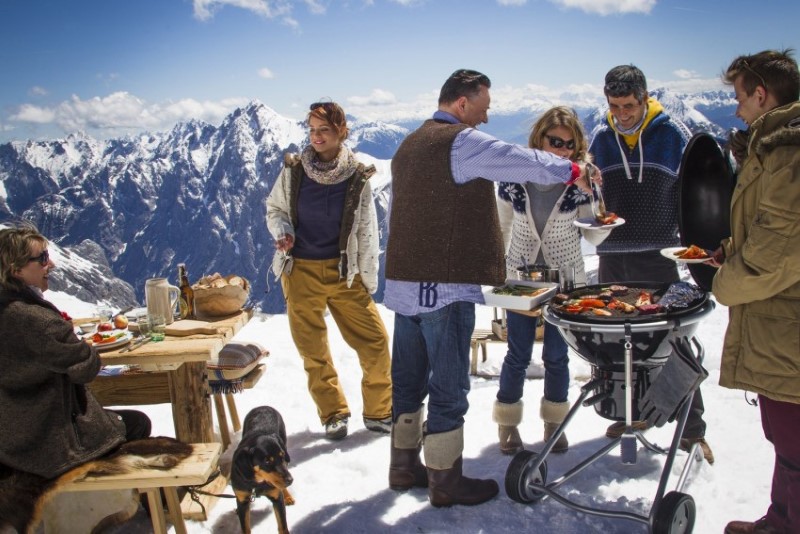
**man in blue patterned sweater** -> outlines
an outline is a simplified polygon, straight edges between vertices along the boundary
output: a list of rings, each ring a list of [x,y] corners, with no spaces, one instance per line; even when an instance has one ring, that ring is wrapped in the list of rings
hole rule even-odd
[[[609,107],[605,123],[597,130],[589,149],[603,176],[603,192],[607,209],[625,219],[626,224],[617,228],[597,248],[599,259],[599,283],[635,281],[671,282],[680,280],[676,263],[660,255],[660,249],[681,245],[678,235],[678,214],[679,198],[678,171],[683,153],[691,134],[684,124],[668,115],[656,99],[648,96],[646,80],[641,70],[632,65],[620,65],[610,70],[605,77],[604,91]],[[704,438],[706,425],[702,418],[704,407],[701,392],[697,389],[681,441],[681,448],[687,450],[698,441],[706,460],[712,465],[715,457]],[[626,429],[623,421],[611,425],[606,433],[610,437],[618,436]],[[635,422],[634,428],[642,430],[647,427],[644,422]]]

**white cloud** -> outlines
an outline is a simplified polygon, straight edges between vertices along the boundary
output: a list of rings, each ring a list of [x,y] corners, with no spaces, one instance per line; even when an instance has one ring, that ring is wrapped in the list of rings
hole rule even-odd
[[[528,0],[496,0],[499,5],[504,6],[521,6],[526,4]]]
[[[29,104],[24,104],[19,108],[18,112],[10,116],[8,120],[23,122],[27,122],[41,124],[49,123],[53,121],[56,115],[53,110]]]
[[[273,72],[268,68],[264,67],[258,70],[258,76],[265,79],[271,79],[275,78]]]
[[[698,77],[698,73],[696,71],[692,71],[685,69],[678,69],[672,72],[678,78],[684,80]]]
[[[34,86],[29,89],[29,94],[33,96],[45,96],[49,93],[48,92],[45,88],[38,86]]]
[[[231,6],[251,11],[263,17],[270,19],[287,16],[292,12],[292,2],[288,0],[193,0],[194,16],[201,20],[207,20],[212,18],[217,11],[225,6]]]
[[[394,94],[389,91],[381,89],[374,89],[368,96],[355,96],[346,98],[349,103],[355,106],[379,106],[396,104],[397,100]]]
[[[96,97],[84,100],[75,95],[53,107],[43,107],[26,104],[22,105],[16,113],[9,117],[9,121],[39,124],[53,124],[65,132],[82,131],[90,131],[102,137],[145,131],[161,131],[171,129],[176,122],[197,119],[218,125],[224,117],[237,107],[245,106],[250,100],[243,98],[231,98],[218,101],[200,101],[192,99],[184,99],[159,103],[149,103],[127,92],[116,92],[103,97]]]
[[[603,16],[617,14],[640,13],[649,14],[655,5],[657,0],[549,0],[554,4],[562,6],[566,8],[575,8],[591,14],[598,14]]]

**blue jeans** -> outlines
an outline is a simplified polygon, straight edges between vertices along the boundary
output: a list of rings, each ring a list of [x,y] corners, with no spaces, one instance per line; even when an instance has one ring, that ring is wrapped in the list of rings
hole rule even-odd
[[[395,313],[392,359],[392,384],[393,418],[395,422],[400,414],[418,412],[427,395],[428,399],[427,420],[427,432],[432,434],[445,432],[462,427],[469,406],[467,396],[470,389],[470,341],[475,323],[475,304],[466,302],[456,302],[432,312],[409,316]]]
[[[499,390],[497,394],[498,401],[505,403],[517,403],[522,397],[527,368],[531,361],[538,318],[511,312],[506,317],[507,323],[508,350],[501,369]],[[545,368],[544,398],[552,402],[566,402],[568,397],[569,380],[568,353],[567,345],[557,328],[549,323],[545,323],[542,355]]]

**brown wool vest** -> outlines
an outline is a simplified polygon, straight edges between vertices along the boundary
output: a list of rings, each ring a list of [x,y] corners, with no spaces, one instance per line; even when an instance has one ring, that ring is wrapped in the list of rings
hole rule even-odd
[[[464,184],[456,184],[452,175],[450,153],[453,140],[467,125],[428,120],[403,141],[392,161],[392,204],[386,262],[386,278],[395,280],[500,285],[505,281],[505,266],[502,240],[496,207],[494,183],[481,179],[472,180]]]

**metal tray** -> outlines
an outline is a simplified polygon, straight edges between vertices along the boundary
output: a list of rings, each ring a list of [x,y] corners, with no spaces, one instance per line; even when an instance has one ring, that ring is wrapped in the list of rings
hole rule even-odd
[[[494,294],[494,287],[488,287],[484,288],[483,293],[486,305],[496,307],[517,310],[524,310],[528,311],[538,307],[549,300],[557,293],[559,285],[557,283],[541,282],[536,282],[513,279],[507,279],[505,283],[507,285],[520,286],[536,288],[547,288],[547,291],[534,297],[503,295]]]

